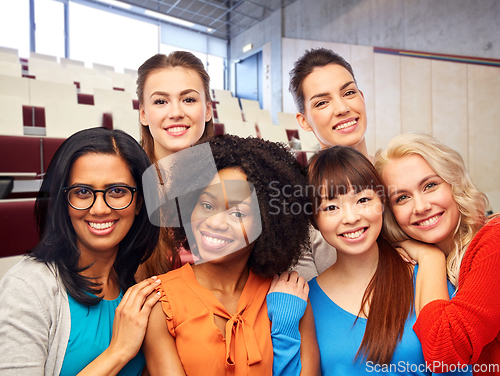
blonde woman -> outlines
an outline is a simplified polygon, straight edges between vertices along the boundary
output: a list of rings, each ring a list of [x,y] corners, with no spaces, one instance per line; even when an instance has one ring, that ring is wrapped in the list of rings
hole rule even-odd
[[[500,371],[500,305],[497,300],[500,295],[500,275],[497,270],[500,265],[500,219],[497,214],[487,222],[484,214],[487,203],[486,196],[477,190],[466,173],[464,162],[459,154],[430,135],[413,133],[395,137],[384,151],[376,153],[375,166],[382,177],[389,193],[389,210],[385,211],[384,230],[388,239],[399,244],[412,259],[419,264],[419,273],[417,277],[415,305],[418,318],[413,328],[420,339],[426,360],[434,366],[436,371],[446,371],[457,365],[474,364],[473,370],[475,375],[498,375]],[[447,277],[457,288],[455,296],[450,300],[446,289]]]

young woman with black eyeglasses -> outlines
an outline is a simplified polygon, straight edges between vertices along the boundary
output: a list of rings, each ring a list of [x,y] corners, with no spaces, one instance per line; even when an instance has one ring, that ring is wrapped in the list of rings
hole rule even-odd
[[[147,259],[154,249],[158,239],[159,229],[150,223],[143,200],[142,174],[150,165],[147,155],[134,139],[121,131],[93,128],[76,133],[62,144],[50,164],[35,205],[35,217],[41,239],[30,254],[5,275],[0,284],[0,375],[141,375],[146,361],[140,351],[151,309],[159,297],[154,291],[160,281],[154,276],[136,284],[134,275],[140,263]]]

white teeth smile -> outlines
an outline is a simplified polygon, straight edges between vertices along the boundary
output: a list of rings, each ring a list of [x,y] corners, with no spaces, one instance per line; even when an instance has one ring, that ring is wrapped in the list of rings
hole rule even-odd
[[[112,221],[114,222],[96,223],[92,222],[88,222],[89,225],[94,229],[101,230],[106,229],[112,227],[112,225],[116,222]]]
[[[173,133],[182,132],[189,128],[188,127],[184,127],[180,126],[178,127],[176,127],[168,128],[167,131]]]
[[[211,243],[218,244],[222,244],[229,243],[229,241],[224,240],[217,238],[210,237],[206,235],[203,235],[206,240]]]
[[[345,233],[341,234],[341,236],[351,239],[355,239],[361,236],[365,231],[365,229],[361,229],[355,232]]]
[[[345,123],[342,124],[334,128],[336,130],[341,130],[347,128],[356,124],[357,122],[357,120],[352,120],[352,121]]]
[[[440,215],[439,213],[438,215],[437,215],[426,220],[425,221],[416,223],[417,226],[426,226],[430,225],[434,223],[439,219]]]

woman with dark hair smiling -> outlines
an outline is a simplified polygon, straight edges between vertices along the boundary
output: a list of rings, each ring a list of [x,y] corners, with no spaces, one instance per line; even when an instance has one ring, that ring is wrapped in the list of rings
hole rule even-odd
[[[150,374],[155,375],[316,375],[319,371],[319,359],[311,310],[307,303],[307,284],[296,272],[288,273],[287,269],[297,261],[302,251],[307,249],[309,220],[306,211],[277,210],[270,205],[272,200],[281,207],[305,208],[308,201],[307,196],[286,194],[286,187],[305,187],[306,181],[295,158],[284,146],[258,139],[225,135],[211,139],[206,143],[176,153],[168,166],[161,167],[168,179],[164,180],[174,216],[179,212],[178,222],[184,226],[173,229],[173,239],[177,249],[182,247],[191,251],[198,259],[193,265],[189,264],[158,277],[162,280],[160,303],[153,307],[143,348]]]
[[[350,146],[369,158],[365,136],[367,129],[367,116],[364,96],[358,86],[352,66],[343,57],[331,50],[324,48],[317,48],[306,51],[294,64],[294,68],[290,72],[289,90],[293,97],[297,109],[296,118],[299,125],[306,131],[314,133],[322,149],[337,145]],[[295,270],[308,280],[320,274],[333,264],[336,259],[336,251],[321,236],[318,231],[311,229],[312,244],[310,253],[303,256]]]
[[[141,375],[145,364],[143,355],[139,352],[144,336],[149,315],[159,296],[153,292],[160,282],[155,276],[136,284],[134,275],[140,263],[147,259],[156,246],[159,232],[149,221],[143,201],[142,175],[150,164],[147,155],[133,138],[121,131],[95,128],[78,132],[67,139],[59,148],[49,166],[36,201],[35,212],[40,239],[31,254],[7,272],[0,284],[0,375]]]

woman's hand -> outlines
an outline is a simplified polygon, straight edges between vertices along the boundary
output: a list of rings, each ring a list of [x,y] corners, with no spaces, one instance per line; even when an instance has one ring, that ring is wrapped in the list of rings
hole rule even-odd
[[[109,348],[118,351],[124,358],[131,359],[137,354],[142,345],[146,330],[150,313],[152,308],[160,298],[159,292],[154,293],[155,289],[160,285],[161,280],[153,276],[129,288],[124,295],[122,300],[116,309],[114,318],[112,339]]]
[[[309,287],[304,278],[299,276],[299,274],[295,271],[289,273],[286,271],[279,275],[275,275],[271,284],[269,290],[268,294],[275,292],[280,292],[290,294],[299,297],[307,302],[308,298]]]
[[[127,290],[115,311],[112,336],[110,344],[108,348],[78,374],[78,376],[85,376],[87,375],[98,376],[104,375],[109,376],[116,375],[132,358],[136,356],[140,349],[144,339],[148,322],[149,316],[153,307],[160,298],[160,294],[154,292],[161,282],[157,277],[151,277],[131,287]]]
[[[401,242],[395,243],[393,244],[396,249],[404,260],[410,263],[415,264],[419,263],[426,254],[431,254],[436,252],[443,253],[437,246],[430,244],[414,240],[406,240]]]

